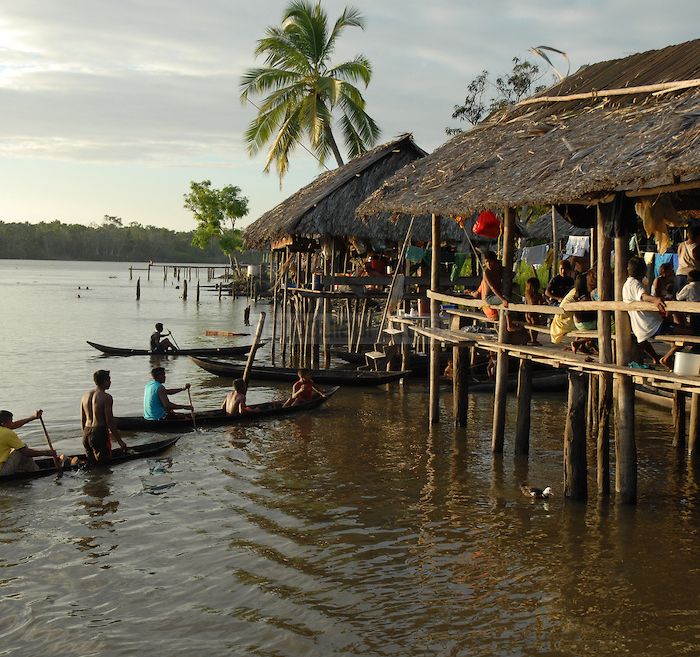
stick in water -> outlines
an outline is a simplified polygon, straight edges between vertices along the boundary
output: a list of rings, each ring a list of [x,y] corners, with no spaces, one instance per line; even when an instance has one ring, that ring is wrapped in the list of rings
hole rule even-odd
[[[49,435],[47,430],[42,416],[38,416],[40,421],[48,444],[49,448],[52,452],[55,452]],[[59,478],[63,475],[62,465],[60,460],[57,456],[53,457],[54,463],[57,471],[57,475]]]
[[[172,334],[172,332],[173,331],[169,330],[169,335],[174,345],[179,352],[180,350],[180,348],[177,342]]]
[[[193,424],[194,429],[197,430],[197,428],[194,411],[192,401],[190,390],[190,388],[187,388],[188,395],[189,401],[191,408],[191,416]]]

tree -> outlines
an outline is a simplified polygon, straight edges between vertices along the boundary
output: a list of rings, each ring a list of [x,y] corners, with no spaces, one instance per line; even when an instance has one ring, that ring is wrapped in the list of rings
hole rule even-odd
[[[273,160],[281,182],[289,166],[289,155],[306,135],[322,166],[332,151],[339,166],[344,163],[333,133],[334,112],[339,113],[338,121],[348,156],[352,158],[363,153],[375,144],[380,134],[377,124],[365,111],[365,100],[355,83],[362,82],[367,89],[372,73],[371,63],[362,55],[356,55],[353,59],[334,66],[330,62],[337,40],[347,27],[364,28],[364,19],[356,8],[346,7],[330,30],[327,15],[320,3],[312,4],[307,0],[292,0],[284,12],[281,27],[269,26],[264,37],[258,41],[255,56],[265,56],[265,66],[248,70],[241,79],[241,101],[245,103],[253,95],[266,95],[258,108],[258,113],[244,134],[252,157],[271,141],[264,170],[269,172]]]
[[[231,266],[235,263],[238,270],[238,264],[233,254],[242,248],[242,232],[235,227],[236,220],[248,214],[248,198],[240,196],[241,190],[238,186],[229,185],[221,189],[212,189],[210,180],[205,180],[201,182],[190,181],[190,192],[184,196],[184,207],[192,211],[197,222],[197,227],[193,235],[192,244],[202,249],[206,249],[212,241],[217,241],[221,250],[228,256]]]
[[[547,85],[535,85],[541,77],[539,67],[531,62],[514,57],[512,61],[514,66],[511,72],[497,77],[493,83],[489,79],[489,72],[485,70],[470,82],[467,87],[467,93],[463,104],[454,106],[452,117],[467,122],[472,126],[476,125],[492,112],[516,103],[525,97],[543,90]],[[462,132],[461,128],[446,127],[446,134],[451,135]],[[487,84],[493,88],[493,93],[487,93]]]

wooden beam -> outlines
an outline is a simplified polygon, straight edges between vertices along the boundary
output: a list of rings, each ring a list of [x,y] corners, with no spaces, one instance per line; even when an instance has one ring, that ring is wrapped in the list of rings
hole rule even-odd
[[[526,455],[529,453],[529,447],[531,416],[532,376],[532,360],[528,359],[521,359],[519,363],[517,387],[517,407],[515,441],[514,449],[515,454]]]

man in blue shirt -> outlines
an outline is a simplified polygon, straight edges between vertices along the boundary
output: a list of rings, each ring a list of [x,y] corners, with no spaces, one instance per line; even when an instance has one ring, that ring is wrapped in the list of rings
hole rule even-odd
[[[153,380],[148,382],[145,387],[144,394],[144,418],[148,420],[160,420],[179,415],[173,411],[180,409],[193,411],[192,405],[180,405],[172,402],[167,398],[171,395],[188,390],[191,387],[189,383],[180,388],[166,389],[164,385],[166,378],[165,368],[161,367],[157,367],[150,370]]]

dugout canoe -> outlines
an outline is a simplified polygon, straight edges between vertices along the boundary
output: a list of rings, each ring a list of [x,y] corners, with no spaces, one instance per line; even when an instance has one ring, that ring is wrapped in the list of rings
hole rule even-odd
[[[252,422],[256,423],[271,418],[281,417],[315,409],[321,406],[340,389],[338,385],[325,391],[325,398],[318,398],[306,403],[287,407],[283,406],[285,400],[250,405],[249,407],[256,410],[240,414],[228,415],[221,409],[195,412],[195,420],[197,428],[204,426],[224,426]],[[115,418],[118,428],[122,430],[145,431],[166,431],[173,430],[184,431],[193,430],[194,426],[190,415],[183,415],[182,417],[159,420],[147,420],[139,416],[125,416]]]
[[[121,348],[104,345],[90,341],[85,341],[92,347],[106,355],[117,356],[176,356],[180,355],[187,356],[194,356],[198,355],[207,356],[226,356],[230,357],[247,355],[252,345],[248,344],[244,345],[228,347],[212,348],[194,348],[182,349],[166,353],[152,352],[147,349],[141,349]],[[261,341],[260,346],[266,344]]]
[[[156,455],[161,453],[174,445],[179,440],[179,436],[163,440],[134,446],[129,446],[125,454],[123,449],[119,448],[112,449],[112,457],[109,466],[129,461]],[[10,475],[0,475],[0,482],[4,481],[23,480],[53,475],[57,473],[53,458],[37,457],[33,459],[40,469],[34,472],[18,473]],[[88,467],[85,454],[66,455],[63,471],[68,471],[82,469]],[[69,462],[77,456],[78,462],[73,465]]]
[[[333,369],[323,369],[319,370],[309,370],[314,383],[345,386],[372,386],[395,382],[409,375],[408,371],[385,372]],[[244,365],[210,359],[191,356],[191,360],[197,365],[206,371],[221,377],[236,378],[241,378],[244,370]],[[298,379],[298,369],[266,366],[252,366],[250,380],[266,380],[292,382]]]

